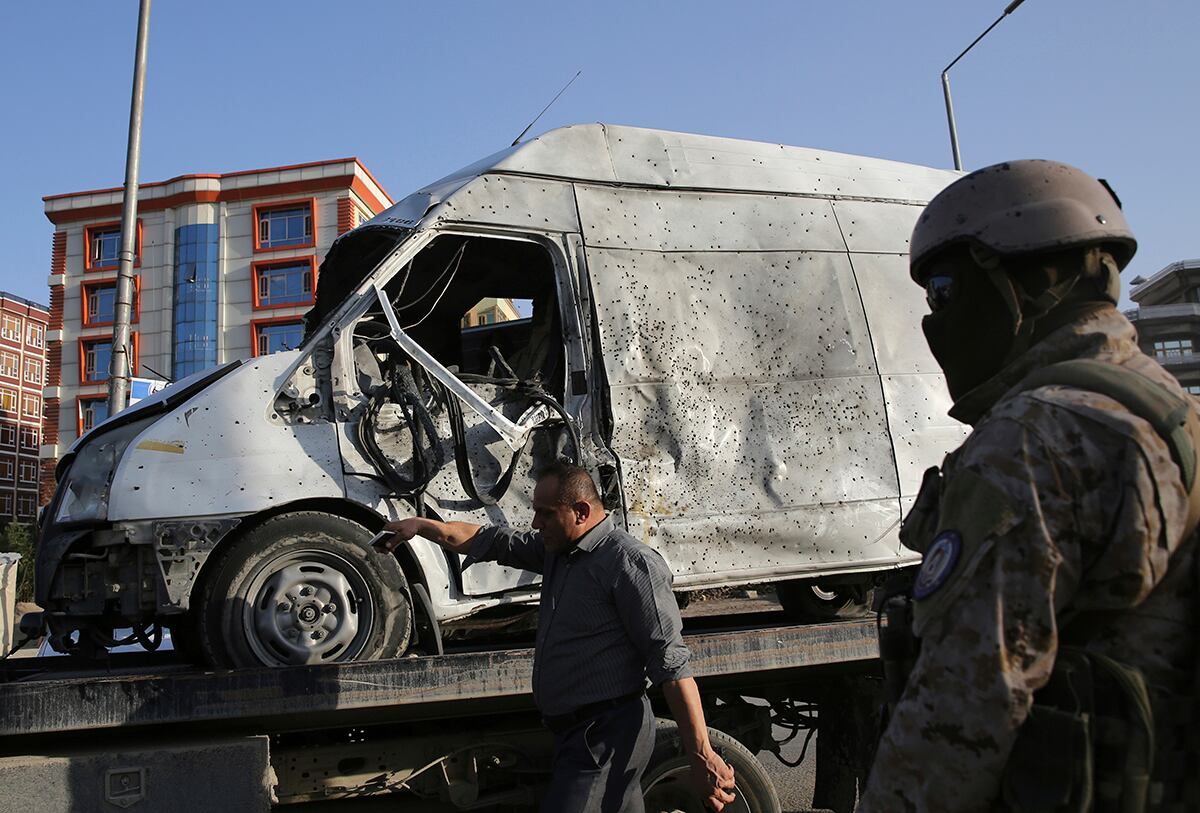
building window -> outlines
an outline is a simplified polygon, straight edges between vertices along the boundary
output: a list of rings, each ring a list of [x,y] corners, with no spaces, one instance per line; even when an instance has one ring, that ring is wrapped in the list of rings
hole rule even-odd
[[[112,282],[83,284],[83,322],[85,326],[101,324],[111,324],[115,319],[116,281]]]
[[[216,224],[195,224],[177,228],[175,232],[174,336],[173,345],[173,379],[178,380],[217,365],[217,340],[219,228]]]
[[[14,462],[13,458],[0,458],[0,481],[13,481],[14,477]]]
[[[82,322],[84,326],[98,326],[111,325],[115,320],[115,307],[117,295],[117,280],[86,281],[82,282]],[[138,322],[140,310],[140,276],[134,275],[134,297],[130,316],[131,322]]]
[[[302,344],[304,328],[302,320],[267,322],[252,322],[254,356],[259,356],[298,348]]]
[[[1153,345],[1155,357],[1160,359],[1177,358],[1192,354],[1193,350],[1193,342],[1191,338],[1178,338],[1155,341]]]
[[[0,446],[15,447],[16,443],[17,429],[14,424],[4,423],[0,425]]]
[[[118,265],[121,236],[121,232],[119,228],[92,229],[90,236],[89,247],[90,265],[94,268]]]
[[[43,382],[43,364],[40,359],[32,358],[26,358],[24,362],[24,382],[40,386]]]
[[[314,246],[313,200],[307,201],[254,207],[254,218],[256,223],[255,246],[256,250]]]
[[[91,225],[85,229],[85,271],[115,270],[119,265],[119,256],[121,240],[120,222]],[[142,223],[139,218],[136,227],[134,257],[135,265],[139,265],[142,246]]]
[[[22,412],[25,417],[39,418],[41,415],[41,400],[39,396],[26,393],[22,395]]]
[[[35,427],[21,426],[20,430],[21,447],[25,449],[36,450],[39,448],[39,430]]]
[[[17,516],[21,518],[31,518],[35,516],[37,512],[37,496],[32,494],[17,494]]]
[[[254,278],[255,282],[254,301],[255,307],[262,308],[310,304],[314,302],[315,258],[310,257],[283,262],[264,264],[254,264]]]
[[[15,415],[17,412],[17,391],[6,388],[0,388],[0,412],[11,413]]]
[[[111,358],[112,346],[110,338],[91,340],[81,340],[81,383],[98,382],[104,382],[108,380]]]
[[[43,348],[45,345],[45,325],[30,321],[27,326],[27,335],[26,340],[29,345],[35,348]]]
[[[13,517],[14,498],[12,492],[0,492],[0,516]]]
[[[18,466],[19,482],[27,484],[36,484],[38,481],[38,462],[30,460],[20,460]]]
[[[89,431],[96,425],[107,419],[108,413],[107,398],[102,396],[94,397],[79,397],[78,402],[78,432],[80,436]]]
[[[0,337],[19,342],[21,339],[21,319],[16,316],[4,313],[0,319]]]
[[[20,358],[18,354],[6,351],[0,351],[0,374],[6,377],[15,379],[19,378],[19,368]]]

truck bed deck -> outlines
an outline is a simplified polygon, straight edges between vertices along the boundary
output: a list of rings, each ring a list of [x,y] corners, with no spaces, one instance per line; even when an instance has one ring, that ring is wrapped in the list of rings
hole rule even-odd
[[[83,677],[40,678],[0,684],[0,737],[8,754],[29,747],[28,739],[51,739],[66,732],[165,729],[176,735],[184,729],[265,734],[338,726],[422,719],[444,719],[531,709],[532,650],[524,646],[370,662],[230,671],[177,670],[154,674],[105,674]],[[873,619],[800,626],[764,626],[718,631],[698,631],[686,636],[696,677],[706,691],[735,691],[774,684],[787,685],[839,670],[865,671],[878,655]]]

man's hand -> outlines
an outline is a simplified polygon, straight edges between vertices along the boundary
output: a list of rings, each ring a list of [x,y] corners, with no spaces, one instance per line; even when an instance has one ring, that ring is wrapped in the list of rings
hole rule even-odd
[[[391,538],[378,544],[377,548],[386,552],[391,552],[400,544],[409,540],[420,533],[420,518],[411,517],[389,522],[385,525],[383,530],[395,532]]]
[[[695,791],[706,807],[716,811],[722,811],[726,805],[735,801],[736,797],[733,791],[735,787],[734,769],[709,747],[703,752],[688,754],[693,786]]]

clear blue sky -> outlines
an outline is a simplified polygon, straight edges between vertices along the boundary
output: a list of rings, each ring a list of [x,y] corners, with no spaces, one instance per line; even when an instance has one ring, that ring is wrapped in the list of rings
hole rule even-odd
[[[508,144],[577,68],[584,73],[533,132],[567,123],[601,121],[811,146],[940,166],[951,163],[938,73],[1003,10],[1004,0],[777,0],[773,2],[439,2],[156,0],[152,14],[141,180],[147,182],[191,172],[221,172],[357,155],[395,198]],[[1196,159],[1200,62],[1195,56],[1200,4],[1187,0],[1027,0],[956,67],[952,75],[964,162],[968,169],[1010,158],[1050,156],[1109,179],[1123,199],[1142,248],[1125,276],[1148,275],[1174,260],[1199,256],[1200,163]],[[42,212],[42,195],[122,184],[137,7],[136,0],[4,2],[0,17],[5,43],[0,55],[5,123],[0,132],[3,162],[0,287],[45,303],[52,228]]]

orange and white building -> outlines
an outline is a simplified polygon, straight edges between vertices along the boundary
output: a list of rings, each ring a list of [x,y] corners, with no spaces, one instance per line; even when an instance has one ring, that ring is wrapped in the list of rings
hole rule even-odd
[[[192,174],[140,185],[135,255],[135,301],[131,319],[133,376],[177,380],[214,365],[296,346],[303,334],[302,316],[314,302],[319,264],[335,238],[393,204],[391,198],[356,157],[224,174]],[[80,434],[107,416],[107,384],[120,238],[121,187],[44,197],[45,216],[55,225],[51,258],[49,324],[46,334],[45,429],[41,447],[43,498],[51,496],[54,463]]]

